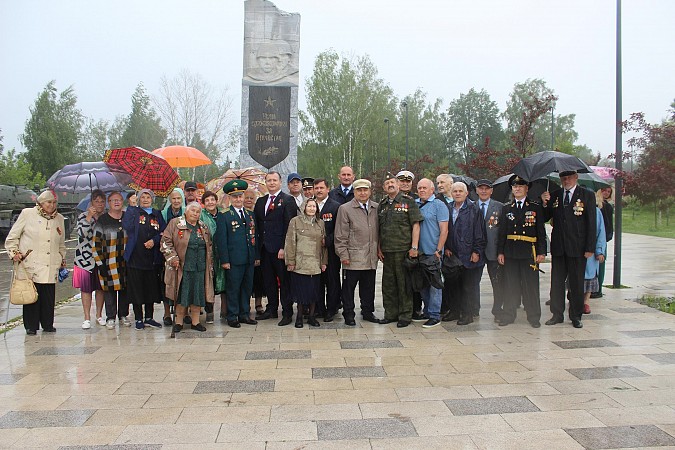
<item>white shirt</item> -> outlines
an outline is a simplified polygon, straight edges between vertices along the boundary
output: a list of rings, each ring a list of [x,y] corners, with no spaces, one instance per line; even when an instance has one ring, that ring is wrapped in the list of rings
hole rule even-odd
[[[304,200],[304,197],[302,193],[301,193],[297,196],[293,196],[295,200],[298,207],[300,207],[302,204]]]
[[[328,198],[327,196],[323,201],[319,202],[318,203],[318,207],[319,211],[323,211],[322,210]]]
[[[265,212],[267,212],[269,208],[269,206],[271,202],[272,196],[275,196],[275,200],[277,195],[279,195],[281,191],[277,191],[276,193],[269,193],[269,196],[265,206]]]
[[[577,186],[576,183],[573,187],[568,190],[567,191],[565,188],[563,188],[563,202],[564,204],[564,200],[567,193],[569,190],[569,195],[570,203],[571,203],[574,193],[575,190]]]

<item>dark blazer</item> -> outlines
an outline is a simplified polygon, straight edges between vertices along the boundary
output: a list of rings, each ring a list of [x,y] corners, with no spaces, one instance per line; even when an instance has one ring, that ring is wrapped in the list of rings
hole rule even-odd
[[[491,198],[488,204],[486,216],[484,218],[484,223],[486,239],[485,255],[487,260],[492,261],[497,261],[497,244],[499,232],[499,223],[503,220],[502,211],[504,204]],[[480,212],[481,199],[479,199],[475,202]]]
[[[216,263],[220,265],[227,263],[234,265],[242,265],[253,264],[259,257],[257,246],[255,244],[255,221],[252,215],[244,209],[244,219],[243,221],[232,205],[227,210],[217,215],[215,238],[215,242],[218,249],[218,260]]]
[[[459,211],[459,215],[454,223],[452,222],[453,206],[454,202],[449,204],[450,211],[450,217],[449,224],[451,227],[451,235],[449,233],[450,249],[454,255],[458,257],[465,267],[469,269],[483,266],[485,263],[485,250],[486,240],[484,231],[483,220],[477,205],[469,201],[468,196]],[[472,263],[470,260],[472,252],[479,254],[480,258],[478,262]]]
[[[499,254],[504,254],[507,259],[522,259],[533,260],[532,249],[532,243],[524,241],[507,240],[507,235],[517,235],[537,238],[535,245],[535,250],[537,255],[546,255],[547,251],[545,224],[544,216],[542,207],[537,203],[526,198],[522,208],[517,207],[515,200],[504,205],[502,211],[500,221],[498,228],[499,234],[497,250]]]
[[[329,197],[328,197],[320,212],[320,216],[324,223],[326,235],[325,242],[325,246],[329,248],[334,247],[334,232],[338,209],[342,205]]]
[[[256,243],[260,255],[263,250],[268,252],[275,253],[284,248],[285,238],[290,220],[298,214],[298,208],[295,199],[289,194],[279,191],[274,202],[274,209],[265,214],[265,206],[269,198],[269,193],[257,199],[254,209],[254,213],[256,228]]]
[[[349,195],[345,196],[341,185],[339,185],[333,189],[329,193],[329,197],[337,202],[341,205],[350,201],[354,198],[353,187],[350,188]]]
[[[564,188],[553,192],[550,199],[544,209],[545,222],[551,219],[553,228],[551,238],[551,255],[556,256],[583,257],[585,252],[594,253],[596,240],[596,205],[595,194],[578,184],[570,201],[570,206],[564,207]]]

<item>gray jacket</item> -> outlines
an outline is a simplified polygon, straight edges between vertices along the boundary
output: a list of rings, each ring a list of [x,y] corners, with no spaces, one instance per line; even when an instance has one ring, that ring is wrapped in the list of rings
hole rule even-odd
[[[368,206],[369,210],[367,215],[357,200],[353,199],[339,207],[335,226],[334,239],[335,251],[341,261],[350,260],[350,265],[343,264],[343,269],[352,270],[376,270],[378,262],[377,252],[378,244],[378,216],[377,211],[378,203],[369,200]]]
[[[484,219],[485,228],[487,241],[485,251],[487,261],[497,261],[497,248],[499,224],[503,218],[501,217],[502,213],[503,203],[499,202],[494,199],[490,199]],[[481,201],[480,199],[476,203],[480,211]]]

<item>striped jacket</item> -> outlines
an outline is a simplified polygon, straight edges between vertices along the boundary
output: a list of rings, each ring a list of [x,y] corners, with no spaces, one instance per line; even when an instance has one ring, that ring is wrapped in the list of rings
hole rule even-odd
[[[94,229],[96,221],[93,217],[91,223],[87,219],[87,213],[83,212],[78,216],[76,225],[78,240],[74,261],[74,265],[90,272],[95,268],[95,262],[93,258],[92,252]]]
[[[126,263],[123,256],[127,239],[127,234],[123,228],[121,219],[114,219],[107,213],[99,218],[94,228],[93,249],[93,256],[98,268],[98,274],[101,287],[104,291],[117,291],[126,289]]]

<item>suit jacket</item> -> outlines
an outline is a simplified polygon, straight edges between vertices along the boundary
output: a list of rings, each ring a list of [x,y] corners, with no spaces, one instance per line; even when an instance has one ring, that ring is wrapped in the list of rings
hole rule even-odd
[[[255,220],[251,214],[243,207],[244,217],[243,221],[236,211],[234,207],[230,206],[227,210],[217,215],[215,238],[215,242],[218,250],[218,261],[216,263],[220,265],[227,263],[234,265],[243,265],[252,264],[259,258],[257,246],[255,244],[255,235],[256,231]]]
[[[329,197],[337,202],[341,205],[346,203],[350,201],[354,198],[353,188],[354,187],[350,188],[349,194],[345,197],[341,184],[330,191],[329,192]]]
[[[544,216],[542,208],[539,204],[526,198],[523,206],[518,208],[515,200],[504,205],[502,211],[500,221],[498,228],[498,254],[504,254],[506,259],[522,259],[533,260],[532,249],[532,243],[524,241],[507,240],[507,235],[517,235],[538,238],[535,244],[535,250],[537,255],[546,255],[547,251],[546,234],[544,223]]]
[[[328,197],[321,210],[320,211],[320,216],[324,223],[326,236],[325,237],[325,246],[328,248],[334,247],[334,233],[338,210],[341,204],[334,200]]]
[[[499,235],[499,223],[503,220],[502,211],[504,204],[491,198],[487,207],[487,211],[484,217],[484,223],[486,238],[485,256],[488,261],[497,261],[497,243]],[[480,212],[481,200],[477,200],[476,203]]]
[[[564,207],[564,188],[551,193],[551,197],[544,209],[545,221],[551,219],[553,228],[551,239],[551,255],[556,256],[583,257],[585,252],[594,252],[596,240],[596,219],[595,215],[596,207],[595,194],[581,186],[577,185],[568,206]]]
[[[263,250],[271,253],[275,253],[284,248],[285,236],[291,219],[297,215],[298,209],[294,197],[279,190],[274,202],[274,208],[265,215],[265,206],[269,198],[269,193],[257,199],[254,209],[254,215],[256,227],[256,243],[259,255]]]

